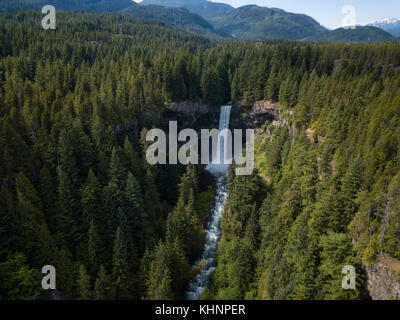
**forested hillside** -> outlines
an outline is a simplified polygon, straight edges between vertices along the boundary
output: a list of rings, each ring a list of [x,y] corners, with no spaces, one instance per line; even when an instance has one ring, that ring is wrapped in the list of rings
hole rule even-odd
[[[80,1],[72,0],[0,0],[0,12],[7,11],[14,11],[24,9],[35,9],[40,10],[44,6],[49,5],[53,5],[56,9],[61,10],[86,11],[105,12],[113,12],[121,10],[126,8],[134,4],[132,0],[78,0]]]
[[[183,299],[188,282],[198,270],[191,267],[202,251],[205,237],[204,223],[213,200],[212,184],[200,166],[150,166],[143,155],[149,144],[145,141],[146,131],[154,127],[167,128],[161,114],[167,102],[192,100],[217,106],[232,100],[248,107],[258,100],[273,101],[281,110],[281,122],[267,125],[257,144],[257,171],[249,177],[230,176],[228,200],[223,219],[223,236],[218,251],[218,264],[212,284],[202,297],[213,299],[363,299],[364,266],[373,264],[378,253],[383,251],[399,258],[400,140],[400,45],[396,43],[369,45],[322,45],[297,42],[238,42],[216,45],[204,38],[173,29],[161,23],[114,14],[57,12],[57,30],[43,30],[40,25],[42,15],[35,10],[0,15],[0,299],[27,299],[50,298],[40,287],[42,265],[52,264],[57,269],[57,287],[66,299]],[[341,266],[350,264],[357,268],[357,291],[341,291]]]
[[[204,0],[144,0],[140,2],[140,5],[158,5],[166,7],[181,8],[183,7],[194,13],[198,14],[206,19],[224,15],[236,9],[225,3],[221,3]]]
[[[195,33],[212,38],[229,38],[230,34],[215,31],[211,24],[198,15],[190,12],[184,8],[166,8],[162,6],[152,5],[145,6],[133,5],[122,11],[125,14],[127,14],[133,17],[148,19],[152,19],[164,22],[167,24],[185,31]]]
[[[168,28],[119,15],[57,13],[57,31],[46,31],[40,28],[41,15],[30,10],[14,14],[3,14],[0,19],[0,167],[0,299],[25,299],[48,298],[41,286],[41,267],[48,264],[55,265],[57,272],[57,287],[65,298],[106,299],[182,297],[186,281],[192,277],[190,265],[202,249],[204,233],[203,226],[213,195],[204,181],[200,183],[197,168],[172,166],[150,167],[143,156],[146,130],[154,126],[164,126],[157,115],[168,99],[199,98],[202,94],[200,83],[200,56],[194,53],[209,46],[209,41]],[[162,287],[158,287],[162,276]]]
[[[290,13],[280,9],[261,7],[254,5],[246,5],[228,13],[210,19],[216,29],[226,32],[238,39],[265,40],[276,40],[280,39],[289,40],[298,40],[309,36],[318,34],[327,30],[316,21],[307,15]]]
[[[397,41],[396,37],[392,36],[389,32],[383,30],[375,27],[366,26],[364,27],[359,26],[354,29],[349,29],[341,28],[330,31],[325,32],[305,38],[304,40],[313,42],[322,43],[333,43],[337,42],[346,43],[372,43],[388,41]]]
[[[144,5],[155,4],[172,8],[183,7],[205,18],[214,26],[215,30],[228,34],[236,39],[267,40],[274,40],[278,39],[291,40],[297,40],[326,31],[317,21],[307,15],[290,13],[278,8],[272,8],[262,7],[255,5],[246,5],[236,9],[224,3],[219,3],[203,0],[144,0],[139,4]]]
[[[400,198],[400,46],[395,44],[367,45],[342,45],[314,46],[283,43],[241,47],[242,53],[232,82],[232,98],[242,97],[247,106],[260,99],[275,101],[281,109],[281,119],[273,124],[267,124],[266,132],[259,137],[256,156],[258,172],[249,177],[230,177],[229,198],[223,215],[223,237],[218,249],[218,266],[214,274],[211,288],[202,295],[206,299],[366,299],[364,266],[371,266],[382,251],[400,259],[400,225],[399,220]],[[355,266],[357,273],[357,291],[342,290],[342,268],[347,265]],[[226,52],[237,52],[238,48],[230,47]]]

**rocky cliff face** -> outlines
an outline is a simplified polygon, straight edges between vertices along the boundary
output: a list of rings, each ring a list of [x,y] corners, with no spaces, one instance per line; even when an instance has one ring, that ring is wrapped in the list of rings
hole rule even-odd
[[[266,132],[269,136],[272,133],[267,129],[261,129],[267,119],[271,121],[273,126],[278,127],[287,126],[289,130],[289,133],[293,141],[297,134],[297,130],[296,126],[292,123],[290,119],[293,114],[293,111],[283,111],[278,104],[271,101],[263,100],[261,101],[256,101],[252,107],[248,108],[240,106],[240,108],[243,112],[247,114],[247,117],[243,120],[246,128],[254,128],[259,133]]]
[[[262,130],[261,128],[265,123],[268,120],[272,121],[277,123],[283,121],[280,115],[280,111],[277,104],[275,104],[270,101],[256,101],[252,107],[245,107],[238,103],[233,105],[231,121],[231,125],[236,128],[247,129],[247,128],[256,129],[257,131]]]
[[[162,113],[165,120],[177,120],[179,124],[184,127],[204,127],[217,128],[218,126],[220,108],[212,105],[189,101],[183,102],[172,102],[166,105],[166,110]],[[246,107],[237,102],[232,106],[231,121],[231,128],[236,129],[248,129],[265,130],[261,128],[265,123],[268,120],[272,121],[276,127],[287,124],[286,118],[281,115],[278,105],[273,103],[270,101],[258,101],[251,107]]]
[[[397,271],[400,267],[400,260],[393,258],[387,254],[383,253],[378,258],[376,263],[372,266],[366,267],[367,277],[367,288],[370,295],[373,300],[386,300],[391,299],[400,300],[400,283],[397,278]]]

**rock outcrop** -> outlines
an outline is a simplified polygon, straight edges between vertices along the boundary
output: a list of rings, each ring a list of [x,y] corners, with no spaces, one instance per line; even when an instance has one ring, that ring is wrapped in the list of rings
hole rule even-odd
[[[276,104],[271,101],[264,100],[260,101],[256,101],[254,104],[253,108],[251,109],[251,113],[254,115],[259,115],[266,114],[278,119],[279,117],[280,119],[280,111],[277,104]]]
[[[230,124],[231,129],[255,129],[258,135],[264,133],[266,129],[263,126],[268,119],[276,127],[288,125],[291,134],[294,138],[296,129],[287,119],[287,115],[282,113],[278,104],[265,100],[255,102],[253,106],[249,107],[238,103],[233,104],[232,108]],[[178,121],[178,129],[189,127],[196,128],[218,128],[219,118],[219,107],[198,102],[188,101],[183,102],[173,102],[166,104],[166,108],[163,114],[163,118],[168,121]]]
[[[389,255],[383,252],[378,258],[376,262],[373,266],[366,266],[367,278],[367,287],[369,294],[373,300],[386,300],[391,299],[400,300],[400,283],[397,278],[397,272],[400,268],[400,260],[393,258]]]
[[[250,128],[260,130],[267,120],[273,121],[274,123],[282,121],[278,105],[270,101],[256,101],[252,107],[246,107],[239,104],[234,104],[232,110],[237,113],[241,115],[239,119],[232,118],[231,123],[239,128]]]

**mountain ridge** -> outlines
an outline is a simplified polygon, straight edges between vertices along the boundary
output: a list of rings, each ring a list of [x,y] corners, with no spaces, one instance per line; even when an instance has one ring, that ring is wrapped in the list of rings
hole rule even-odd
[[[347,43],[372,43],[388,41],[398,41],[398,39],[389,33],[382,29],[376,27],[368,26],[358,26],[354,29],[339,28],[334,30],[329,30],[323,33],[309,37],[303,39],[303,41],[309,42],[328,43],[338,42]]]
[[[170,7],[184,7],[190,11],[200,15],[211,23],[215,29],[231,35],[235,38],[241,40],[247,39],[252,40],[299,40],[305,37],[324,32],[326,29],[319,24],[316,20],[304,14],[299,14],[288,12],[283,9],[262,7],[255,5],[248,5],[242,6],[236,9],[228,5],[204,0],[143,0],[139,5],[144,6],[154,4]]]
[[[378,27],[379,28],[386,31],[395,36],[400,36],[400,20],[396,18],[390,17],[392,18],[384,18],[380,20],[374,22],[367,25],[368,26]]]
[[[233,34],[237,39],[266,40],[299,40],[305,37],[317,34],[327,30],[319,24],[316,20],[304,14],[297,14],[288,12],[281,9],[262,7],[255,5],[246,5],[238,8],[224,16],[210,19],[216,29]]]
[[[133,5],[121,11],[121,13],[137,18],[152,19],[157,20],[187,32],[195,33],[213,38],[230,38],[229,34],[216,31],[212,25],[201,16],[191,12],[185,8],[175,8],[156,5],[147,5],[145,6]]]
[[[231,11],[236,9],[228,4],[208,1],[204,0],[144,0],[137,4],[142,5],[159,5],[167,7],[172,7],[176,8],[180,7],[184,7],[190,11],[199,15],[207,19],[226,14]]]
[[[136,3],[131,0],[81,0],[77,1],[73,0],[0,0],[0,12],[7,11],[14,11],[22,9],[40,9],[46,5],[53,5],[57,10],[80,11],[105,12],[114,12],[119,11],[128,7]]]
[[[366,43],[385,41],[399,41],[400,31],[400,20],[393,18],[385,18],[364,27],[359,27],[354,31],[348,31],[344,29],[328,30],[317,21],[308,15],[293,13],[277,8],[270,8],[253,5],[247,5],[235,9],[227,4],[202,0],[144,0],[140,3],[129,0],[64,0],[0,0],[0,12],[7,11],[13,11],[21,9],[34,9],[40,10],[43,5],[54,5],[57,10],[79,11],[117,12],[139,18],[156,20],[181,30],[216,39],[259,40],[300,40],[325,43],[329,42]]]

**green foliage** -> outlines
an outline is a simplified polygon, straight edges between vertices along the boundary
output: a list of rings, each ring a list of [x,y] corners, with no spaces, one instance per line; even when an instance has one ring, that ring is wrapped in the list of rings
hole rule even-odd
[[[205,224],[208,214],[211,210],[214,203],[214,192],[211,186],[209,186],[208,190],[203,192],[200,192],[197,196],[195,202],[195,204],[197,215],[199,222]]]
[[[320,245],[322,249],[320,255],[321,259],[321,263],[319,267],[319,273],[316,282],[318,289],[317,299],[334,300],[339,300],[360,299],[363,286],[364,277],[361,271],[360,259],[356,257],[352,254],[352,245],[350,240],[345,234],[334,234],[333,232],[329,232],[326,236],[322,236]],[[343,290],[342,285],[343,274],[341,273],[341,269],[348,264],[356,268],[357,290]]]
[[[128,281],[127,268],[128,270],[127,259],[128,254],[127,250],[126,235],[122,233],[121,227],[118,227],[115,237],[113,255],[113,262],[112,277],[114,281],[115,289],[115,293],[117,298],[122,298],[126,296],[127,292]]]
[[[325,29],[317,22],[309,16],[290,13],[280,9],[261,7],[254,5],[248,5],[240,7],[236,9],[224,3],[218,3],[202,0],[145,0],[140,4],[145,5],[161,5],[166,7],[179,8],[183,7],[203,17],[212,23],[216,30],[227,36],[232,36],[238,39],[265,40],[278,39],[283,39],[290,40],[299,39],[325,31]]]
[[[362,27],[358,26],[354,29],[347,29],[341,28],[330,31],[323,32],[306,38],[303,40],[307,41],[323,43],[332,43],[336,42],[349,43],[370,43],[388,41],[396,41],[396,38],[389,33],[379,28],[367,26]]]
[[[148,19],[154,19],[162,22],[187,32],[190,32],[214,38],[221,38],[226,35],[220,32],[216,32],[211,24],[197,14],[192,13],[188,10],[183,8],[166,8],[162,6],[154,5],[142,6],[135,6],[133,5],[124,10],[123,13],[133,17]]]
[[[164,244],[160,243],[155,251],[149,271],[149,275],[147,285],[148,289],[146,298],[150,300],[168,300],[173,299],[173,294],[171,284],[172,283],[171,272],[168,265],[167,249]]]
[[[0,263],[0,298],[3,300],[27,300],[44,299],[48,297],[41,286],[42,275],[39,270],[32,269],[26,264],[27,260],[23,253],[16,253],[9,256],[5,262]]]
[[[112,287],[112,283],[110,277],[107,275],[105,270],[103,266],[101,266],[98,276],[95,283],[94,290],[94,298],[97,300],[109,300],[113,298],[114,297],[114,293]]]
[[[102,243],[98,233],[96,225],[95,225],[93,220],[91,220],[88,235],[88,255],[87,253],[89,269],[90,274],[95,274],[98,269],[103,257],[102,255],[103,251],[102,249],[103,249]]]
[[[91,11],[105,12],[109,12],[118,11],[124,8],[131,6],[132,4],[130,0],[82,0],[78,2],[71,0],[16,0],[2,0],[0,7],[0,12],[5,11],[18,10],[24,8],[36,9],[40,9],[46,5],[53,5],[59,10]]]
[[[239,39],[264,40],[284,39],[289,40],[301,39],[311,35],[317,34],[325,30],[321,25],[309,16],[290,13],[280,9],[261,7],[254,5],[247,5],[231,11],[224,15],[218,16],[210,19],[216,29],[232,34]]]
[[[251,106],[257,99],[279,102],[281,121],[268,125],[258,141],[255,174],[247,177],[229,176],[228,199],[223,218],[223,237],[218,252],[218,266],[205,297],[227,299],[353,299],[362,297],[363,265],[372,264],[381,250],[399,259],[399,136],[400,74],[396,68],[400,63],[399,45],[395,43],[360,45],[323,45],[289,42],[237,42],[215,45],[206,39],[170,28],[160,23],[139,20],[121,14],[69,13],[59,12],[57,32],[45,32],[36,26],[41,17],[40,12],[23,11],[0,15],[0,242],[1,276],[1,297],[5,299],[41,299],[36,268],[54,263],[57,271],[57,286],[67,299],[178,299],[183,298],[188,280],[195,276],[190,266],[201,254],[205,240],[204,225],[214,193],[202,182],[197,167],[150,166],[145,160],[146,134],[150,128],[166,126],[161,115],[167,102],[193,100],[217,105],[232,100]],[[357,291],[345,293],[338,289],[340,265],[353,264],[360,276]]]
[[[88,300],[92,299],[91,284],[90,285],[91,277],[87,274],[86,269],[83,265],[81,265],[79,271],[79,276],[77,282],[78,291],[79,293],[80,299],[84,300]]]
[[[16,219],[14,209],[15,206],[13,197],[13,193],[7,185],[3,185],[0,191],[0,258],[2,259],[6,257],[10,249],[11,248],[15,247],[16,237]]]
[[[399,73],[389,66],[378,71],[365,68],[365,58],[373,52],[373,48],[385,48],[396,55],[398,44],[388,44],[361,46],[328,45],[332,53],[325,55],[323,47],[292,47],[276,45],[280,51],[263,52],[271,64],[268,75],[245,77],[240,65],[236,72],[241,91],[240,97],[246,105],[251,105],[259,94],[259,83],[263,83],[261,98],[279,103],[280,119],[272,125],[265,124],[266,132],[259,137],[256,147],[256,167],[264,181],[255,185],[251,177],[229,179],[229,194],[223,217],[223,238],[218,249],[218,263],[211,286],[204,295],[209,299],[295,299],[365,299],[365,273],[363,265],[373,265],[381,251],[398,258],[398,184],[399,162],[398,158],[399,134]],[[357,290],[343,290],[341,283],[344,276],[341,272],[346,264],[356,267]],[[291,58],[281,60],[280,69],[275,62],[278,53],[286,52]],[[242,62],[247,74],[253,74],[252,65],[245,57]],[[247,53],[254,62],[258,55],[249,49]],[[342,55],[344,47],[353,53],[346,58]],[[244,245],[247,250],[239,260],[240,249]],[[332,59],[334,50],[341,58]],[[395,65],[399,64],[399,56],[395,56]],[[263,50],[261,44],[256,50]],[[247,270],[245,276],[240,270]]]

